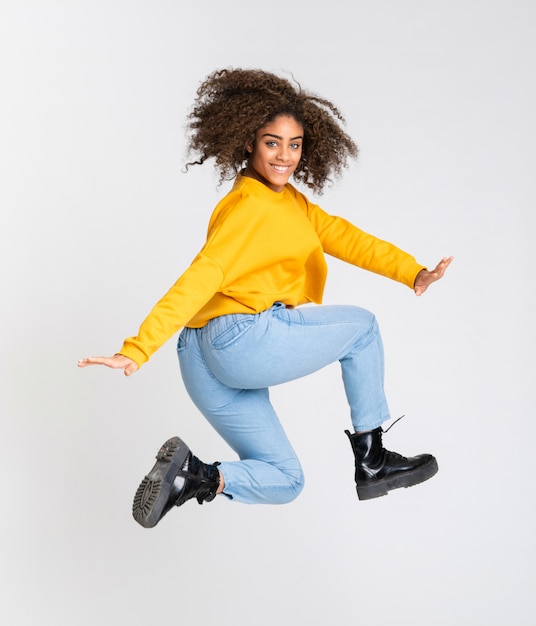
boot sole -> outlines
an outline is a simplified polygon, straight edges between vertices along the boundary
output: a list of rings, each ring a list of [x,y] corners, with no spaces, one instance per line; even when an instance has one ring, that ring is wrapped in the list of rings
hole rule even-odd
[[[145,528],[152,528],[157,524],[168,501],[172,484],[175,478],[187,459],[189,452],[188,446],[178,437],[174,437],[163,443],[156,456],[157,461],[151,470],[140,483],[133,500],[132,513],[135,521]]]
[[[407,488],[421,483],[433,477],[438,471],[437,459],[433,458],[424,465],[410,472],[405,472],[398,475],[375,481],[370,484],[356,487],[358,498],[360,500],[367,500],[387,495],[389,491],[399,488]]]

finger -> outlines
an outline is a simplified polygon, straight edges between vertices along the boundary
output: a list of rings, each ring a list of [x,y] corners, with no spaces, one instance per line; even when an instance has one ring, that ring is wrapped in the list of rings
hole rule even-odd
[[[444,257],[440,262],[437,267],[441,267],[443,271],[444,272],[448,266],[449,266],[453,259],[453,256],[449,256],[451,257]]]
[[[420,284],[415,286],[414,291],[416,295],[416,296],[420,296],[425,292],[427,288],[427,284],[422,283]]]
[[[93,358],[86,358],[79,360],[77,363],[78,367],[85,367],[91,365],[97,364],[97,361]]]
[[[133,363],[129,363],[124,369],[124,374],[125,376],[129,376],[135,372],[136,372],[138,368],[137,364]]]
[[[452,259],[452,258],[448,259],[444,259],[440,261],[434,270],[430,273],[433,281],[437,280],[443,276],[446,270]]]
[[[90,358],[85,358],[77,362],[79,367],[84,367],[92,365],[103,365],[114,368],[119,366],[114,362],[113,358],[107,357],[88,357]]]

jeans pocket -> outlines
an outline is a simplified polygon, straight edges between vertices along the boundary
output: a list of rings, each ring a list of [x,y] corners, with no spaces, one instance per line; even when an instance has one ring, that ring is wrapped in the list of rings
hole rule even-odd
[[[187,329],[183,329],[183,330],[180,334],[177,343],[177,353],[181,352],[185,350],[187,346],[187,338],[186,340]]]
[[[253,316],[248,316],[233,323],[233,324],[211,338],[211,345],[214,350],[222,350],[235,342],[249,330],[255,322]]]

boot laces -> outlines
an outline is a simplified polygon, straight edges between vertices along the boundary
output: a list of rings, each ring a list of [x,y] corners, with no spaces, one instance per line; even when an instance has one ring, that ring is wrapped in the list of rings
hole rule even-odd
[[[404,415],[403,415],[398,418],[385,430],[382,429],[383,434],[384,433],[387,433],[395,424],[403,418],[406,416]]]
[[[179,474],[186,480],[191,481],[189,485],[192,492],[190,497],[195,497],[197,501],[201,504],[205,501],[209,501],[214,498],[217,488],[219,480],[219,474],[217,468],[218,463],[210,465],[202,462],[194,454],[185,463]]]
[[[406,457],[396,452],[391,451],[384,448],[384,453],[388,455],[393,459],[404,460],[406,459]],[[398,418],[385,430],[382,429],[382,434],[386,433],[399,421],[406,416],[404,415],[403,415]]]

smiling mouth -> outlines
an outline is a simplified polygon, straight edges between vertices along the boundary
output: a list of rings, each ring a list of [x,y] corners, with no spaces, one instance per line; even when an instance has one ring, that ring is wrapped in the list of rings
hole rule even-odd
[[[281,173],[286,173],[290,168],[290,166],[280,166],[272,164],[271,163],[271,168],[275,170],[276,172]]]

